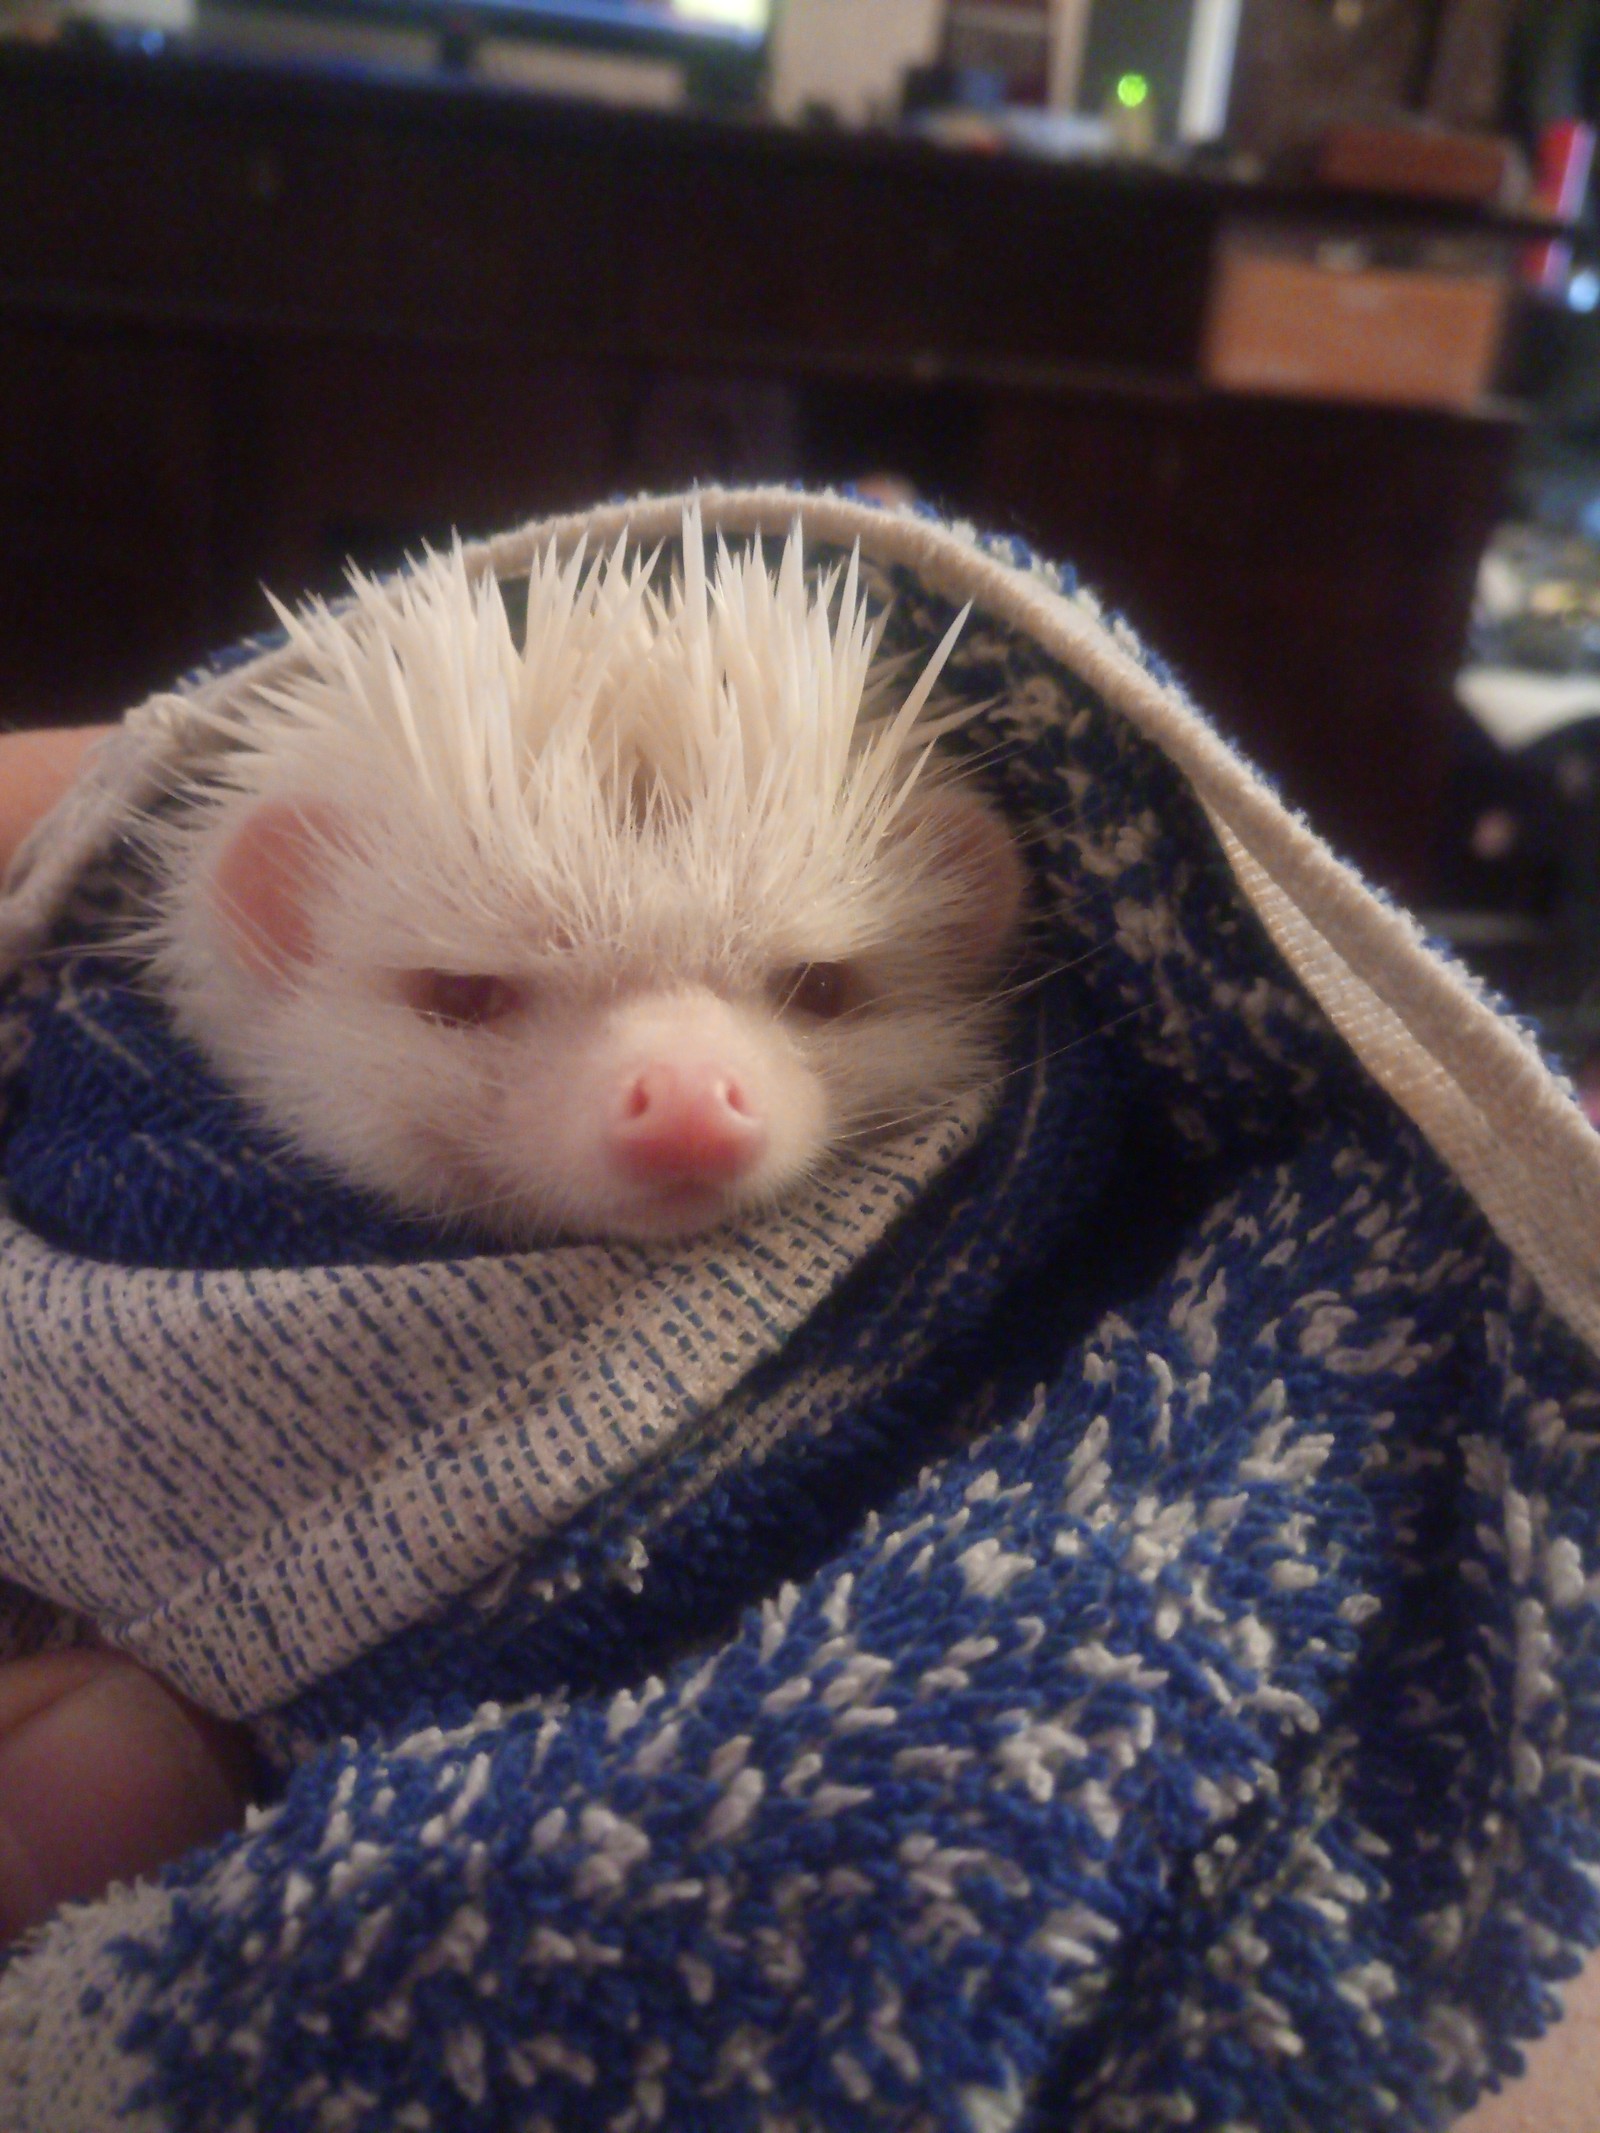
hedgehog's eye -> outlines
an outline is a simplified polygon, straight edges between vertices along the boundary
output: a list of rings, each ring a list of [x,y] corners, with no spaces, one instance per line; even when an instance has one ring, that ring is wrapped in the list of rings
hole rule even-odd
[[[815,1020],[831,1020],[839,1017],[855,1004],[858,990],[854,972],[848,964],[837,962],[813,962],[788,968],[775,974],[772,984],[773,995],[780,1009],[793,1012]]]
[[[497,1023],[521,1010],[529,1002],[526,988],[510,980],[490,975],[423,970],[404,973],[401,983],[403,996],[413,1011],[428,1020],[455,1028],[478,1028]]]

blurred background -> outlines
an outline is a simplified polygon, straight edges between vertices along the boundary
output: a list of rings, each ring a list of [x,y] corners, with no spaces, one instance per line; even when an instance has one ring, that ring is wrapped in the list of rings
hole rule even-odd
[[[347,559],[385,567],[425,542],[689,479],[857,482],[1014,532],[1079,568],[1174,664],[1204,706],[1374,879],[1417,906],[1538,1023],[1600,1113],[1600,263],[1588,187],[1600,88],[1600,0],[0,0],[0,725],[109,716],[270,615],[263,594],[336,590]]]

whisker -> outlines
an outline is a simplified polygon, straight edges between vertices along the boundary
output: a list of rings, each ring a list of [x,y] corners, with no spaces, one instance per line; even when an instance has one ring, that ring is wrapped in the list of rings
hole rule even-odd
[[[1161,1003],[1154,999],[1137,1002],[1124,1011],[1077,1034],[1066,1043],[1053,1047],[1003,1071],[999,1079],[1003,1082],[1034,1071],[1067,1055],[1099,1037],[1158,1007]]]
[[[1015,1000],[1027,997],[1058,977],[1080,968],[1109,952],[1116,944],[1110,940],[1100,940],[1076,955],[1055,960],[1035,970],[1030,970],[1008,985],[989,991],[984,997],[986,1004],[1003,1005]]]
[[[976,1091],[991,1095],[1003,1090],[1009,1083],[1034,1074],[1063,1057],[1158,1006],[1158,1002],[1151,1000],[1134,1004],[1126,1010],[1074,1035],[1070,1040],[1001,1068],[972,1086]],[[880,1138],[902,1127],[928,1122],[938,1106],[924,1103],[895,1111],[862,1113],[850,1121],[839,1133],[840,1145],[872,1138]]]

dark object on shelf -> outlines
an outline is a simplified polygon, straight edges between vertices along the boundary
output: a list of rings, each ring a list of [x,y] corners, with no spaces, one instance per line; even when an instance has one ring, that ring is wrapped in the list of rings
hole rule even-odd
[[[1550,126],[1566,120],[1600,118],[1600,13],[1591,0],[1521,0],[1509,54],[1505,118],[1529,147],[1538,142]]]
[[[1506,128],[1505,103],[1508,53],[1520,0],[1446,0],[1435,12],[1420,99],[1422,109],[1445,125],[1482,131],[1502,131]]]
[[[1002,100],[1038,103],[1045,99],[1048,69],[1048,19],[1043,5],[1037,8],[972,4],[972,0],[947,0],[941,55],[944,66],[953,74],[986,77],[999,84]]]
[[[903,82],[902,113],[908,119],[922,113],[953,109],[992,112],[1004,108],[1008,94],[1005,75],[995,68],[959,67],[941,61],[907,69]]]
[[[1229,131],[1238,144],[1270,157],[1303,150],[1330,127],[1432,120],[1444,126],[1495,133],[1506,130],[1506,82],[1516,19],[1542,14],[1548,0],[1244,0]],[[1537,133],[1512,127],[1527,147]]]
[[[1329,128],[1318,142],[1313,161],[1314,173],[1323,183],[1399,193],[1416,198],[1451,199],[1485,206],[1514,207],[1522,203],[1527,187],[1527,166],[1513,143],[1496,135],[1462,132],[1427,123],[1378,125],[1344,122]]]
[[[1310,145],[1332,124],[1400,116],[1417,105],[1429,58],[1430,0],[1358,0],[1351,6],[1328,0],[1246,0],[1242,10],[1229,119],[1229,135],[1240,146],[1271,158]]]

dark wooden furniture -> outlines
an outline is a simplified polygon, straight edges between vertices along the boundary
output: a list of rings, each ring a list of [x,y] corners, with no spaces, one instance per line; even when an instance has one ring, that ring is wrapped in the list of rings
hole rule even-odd
[[[112,711],[267,614],[261,591],[333,586],[346,553],[382,563],[421,539],[693,476],[833,479],[893,468],[942,501],[1072,557],[1180,668],[1204,704],[1357,856],[1402,891],[1422,881],[1474,565],[1499,501],[1516,425],[1503,408],[1470,418],[1221,395],[1197,382],[1211,248],[1230,216],[1307,214],[1306,197],[1147,170],[1046,166],[889,140],[784,133],[748,121],[602,112],[441,80],[364,77],[176,58],[0,49],[0,708],[16,721]],[[1394,209],[1354,198],[1317,204],[1319,215],[1358,224]]]

